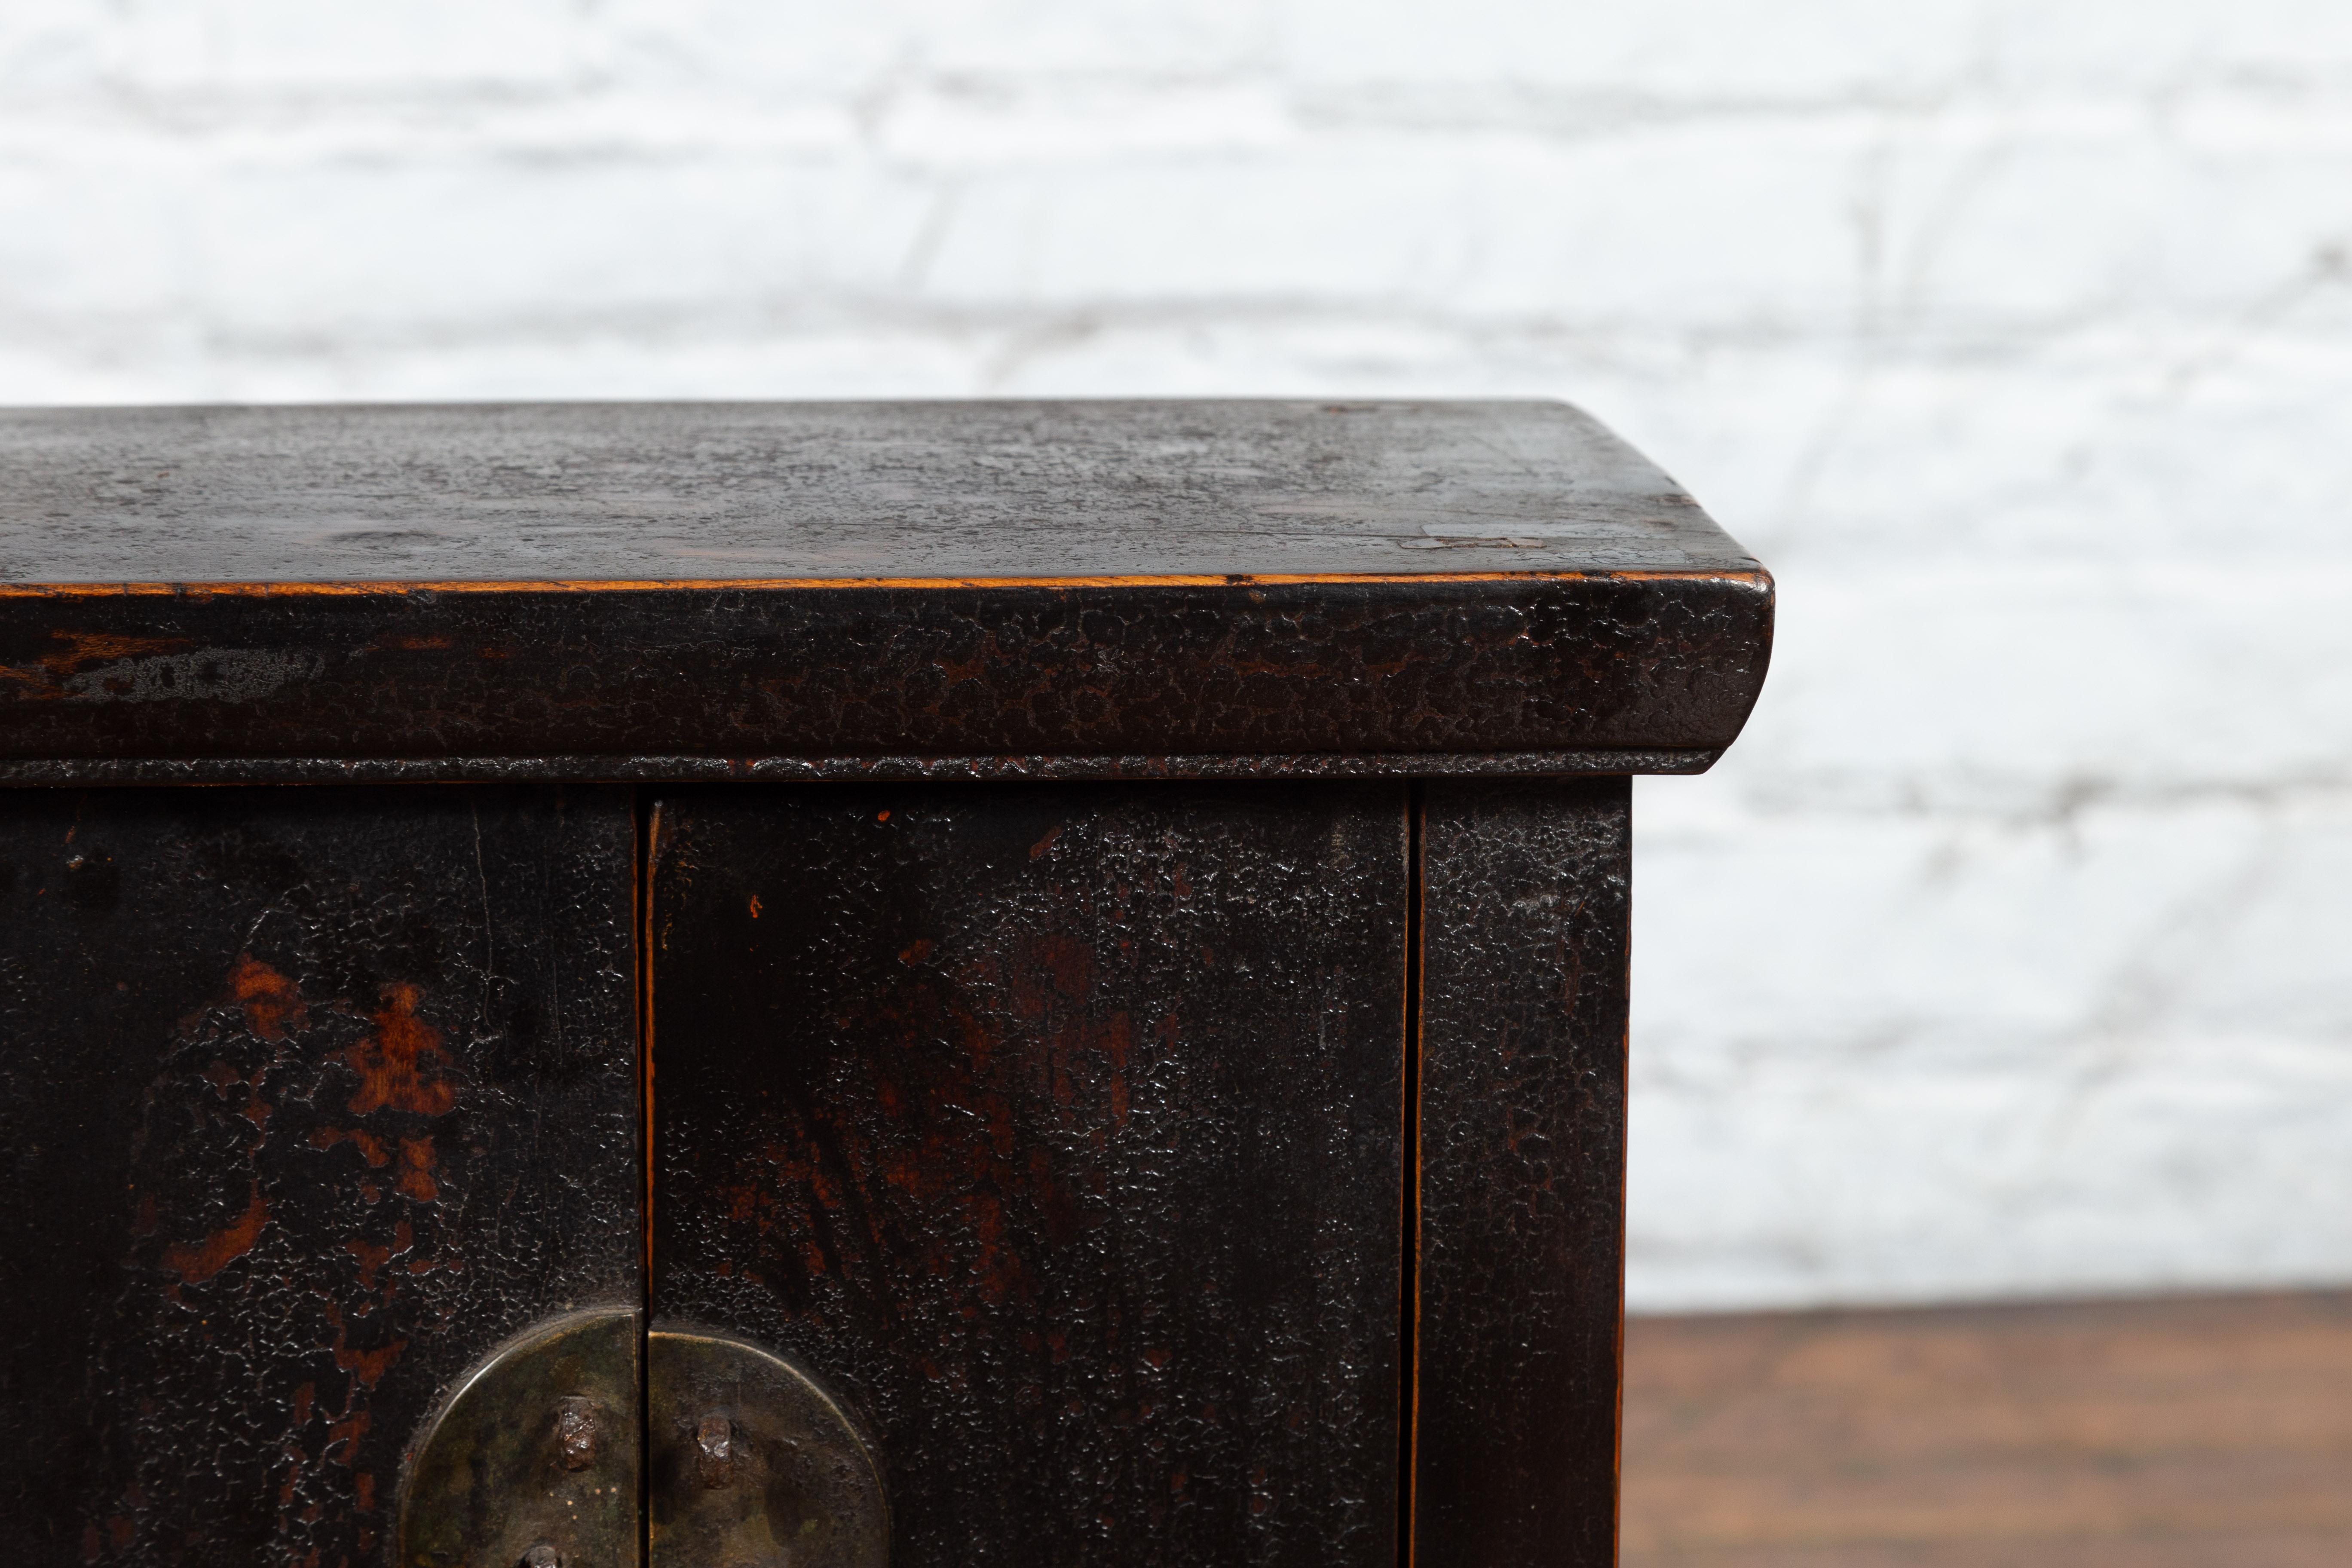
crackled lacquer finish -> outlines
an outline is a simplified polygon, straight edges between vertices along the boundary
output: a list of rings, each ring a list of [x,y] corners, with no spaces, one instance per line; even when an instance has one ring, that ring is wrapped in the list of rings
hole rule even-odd
[[[1413,1507],[1414,1561],[1456,1568],[1614,1568],[1622,1274],[1629,858],[1626,780],[1544,783],[1432,782],[1423,793],[1416,1463]]]
[[[1764,674],[1773,600],[1770,580],[1665,477],[1578,411],[1555,404],[972,404],[0,411],[0,780],[48,783],[79,763],[136,763],[129,777],[168,782],[171,766],[213,764],[205,777],[312,777],[331,763],[443,764],[451,777],[539,761],[540,776],[694,778],[718,765],[834,770],[892,759],[1189,770],[1166,759],[1415,758],[1432,774],[1505,755],[1645,752],[1669,771],[1696,771],[1738,731]]]
[[[638,1300],[641,1258],[632,965],[632,815],[625,791],[432,788],[398,791],[14,792],[0,797],[0,1142],[12,1164],[0,1215],[0,1558],[25,1564],[363,1565],[382,1561],[406,1447],[448,1383],[504,1338],[555,1311]]]
[[[835,786],[685,793],[662,801],[654,837],[655,1321],[718,1328],[776,1348],[841,1393],[872,1427],[887,1474],[898,1565],[1307,1564],[1387,1568],[1396,1552],[1402,1024],[1408,896],[1406,785]]]

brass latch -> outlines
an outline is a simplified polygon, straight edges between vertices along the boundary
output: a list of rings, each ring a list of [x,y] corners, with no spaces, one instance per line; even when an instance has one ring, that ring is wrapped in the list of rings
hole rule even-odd
[[[509,1343],[462,1380],[427,1426],[407,1466],[394,1561],[399,1568],[887,1568],[889,1528],[881,1475],[874,1452],[844,1406],[785,1358],[738,1340],[690,1331],[642,1331],[637,1312],[610,1310],[561,1318]]]

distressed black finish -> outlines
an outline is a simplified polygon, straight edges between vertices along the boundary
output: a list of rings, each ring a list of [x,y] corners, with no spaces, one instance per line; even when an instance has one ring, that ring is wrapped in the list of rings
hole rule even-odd
[[[1703,773],[1721,754],[1714,751],[1590,749],[1560,752],[1461,753],[1201,755],[767,758],[546,756],[514,758],[382,759],[314,758],[108,759],[0,762],[0,787],[71,783],[176,785],[244,782],[327,784],[483,782],[795,783],[928,780],[962,782],[1183,779],[1297,780],[1424,776],[1509,777]]]
[[[1617,1430],[1622,1307],[1629,872],[1627,780],[1551,783],[1435,782],[1425,786],[1421,842],[1423,954],[1418,1110],[1420,1180],[1413,1555],[1417,1563],[1474,1568],[1614,1568]]]
[[[449,1380],[512,1331],[574,1305],[635,1303],[640,1289],[629,804],[625,791],[433,788],[399,791],[16,792],[0,799],[0,1142],[12,1164],[0,1195],[0,1557],[13,1563],[357,1565],[380,1561],[405,1447]]]
[[[1623,1140],[1627,773],[1704,771],[1742,728],[1769,655],[1772,583],[1669,479],[1573,408],[1540,403],[1158,403],[0,410],[0,1143],[16,1165],[0,1199],[0,1558],[35,1563],[383,1564],[402,1444],[475,1356],[564,1310],[645,1306],[671,1329],[764,1342],[840,1395],[887,1472],[898,1568],[1240,1567],[1601,1568],[1612,1550]],[[569,1450],[522,1412],[509,1468],[575,1551],[626,1562],[604,1491],[529,1480]],[[667,1550],[740,1552],[772,1521],[713,1491],[673,1510]],[[709,1458],[702,1415],[667,1412],[650,1494]],[[540,1522],[469,1502],[464,1541],[507,1552]],[[471,1500],[496,1469],[464,1435],[433,1485]],[[648,1107],[635,1075],[637,1019],[657,1024]],[[753,1469],[791,1477],[807,1445],[779,1440]]]
[[[1694,770],[1738,734],[1762,678],[1771,611],[1770,581],[1664,476],[1580,413],[1559,405],[1212,403],[58,411],[0,412],[0,753],[40,779],[78,760],[271,768],[360,760],[467,773],[536,758],[585,760],[561,777],[674,777],[744,763],[825,773],[891,758],[1116,760],[1401,756],[1433,774],[1482,752],[1665,752]]]
[[[652,1303],[656,1321],[719,1328],[774,1346],[844,1393],[875,1428],[892,1503],[897,1565],[1384,1565],[1395,1561],[1403,981],[1408,896],[1405,785],[1330,785],[841,786],[682,793],[662,802],[655,838],[652,905],[656,1177]]]
[[[1599,577],[1198,584],[717,588],[0,597],[0,753],[12,757],[456,757],[571,754],[828,758],[883,754],[1442,753],[1592,747],[1718,749],[1735,735],[1754,697],[1771,598],[1760,579]]]

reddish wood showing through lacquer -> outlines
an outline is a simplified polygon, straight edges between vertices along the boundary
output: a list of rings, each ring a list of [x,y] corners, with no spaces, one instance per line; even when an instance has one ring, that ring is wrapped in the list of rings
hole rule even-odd
[[[447,1382],[512,1331],[573,1305],[635,1302],[639,1289],[627,795],[614,790],[16,792],[0,821],[0,1142],[16,1163],[0,1224],[0,1557],[25,1564],[368,1563],[389,1538],[404,1448]]]

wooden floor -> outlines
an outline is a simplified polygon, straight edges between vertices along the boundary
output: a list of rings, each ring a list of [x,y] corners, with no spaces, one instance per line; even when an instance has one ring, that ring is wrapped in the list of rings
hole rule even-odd
[[[2352,1568],[2352,1292],[1976,1309],[1633,1320],[1627,1333],[1622,1565],[1637,1568]]]

